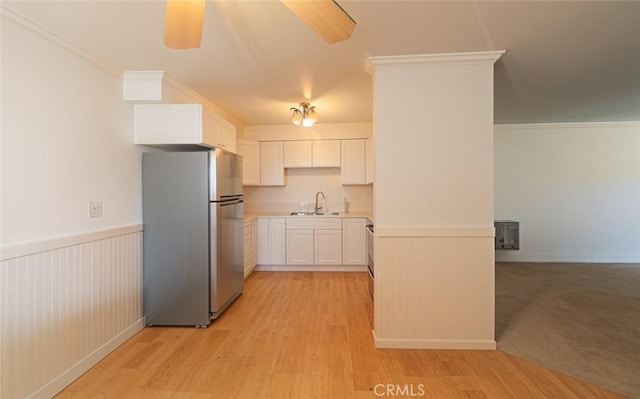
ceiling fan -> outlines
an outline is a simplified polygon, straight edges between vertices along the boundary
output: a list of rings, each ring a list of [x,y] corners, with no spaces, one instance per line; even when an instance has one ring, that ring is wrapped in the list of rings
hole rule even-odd
[[[321,36],[327,43],[331,44],[348,39],[351,35],[356,23],[334,0],[282,0],[280,1]],[[167,0],[164,39],[164,43],[168,48],[177,49],[200,48],[206,0]]]

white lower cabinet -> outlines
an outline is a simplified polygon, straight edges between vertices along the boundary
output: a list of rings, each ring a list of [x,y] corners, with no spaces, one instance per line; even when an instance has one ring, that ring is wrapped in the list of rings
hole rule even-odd
[[[367,222],[367,218],[343,218],[342,223],[342,264],[347,265],[367,265],[367,235],[366,226]]]
[[[257,252],[256,261],[258,265],[266,265],[270,264],[269,259],[269,247],[270,243],[269,236],[269,219],[265,218],[259,218],[256,220],[257,230]]]
[[[319,265],[342,265],[342,230],[314,230],[313,235],[314,243],[313,247],[314,251],[314,264]]]
[[[366,218],[314,217],[302,217],[270,218],[257,218],[252,227],[253,235],[252,250],[253,262],[259,265],[290,265],[294,266],[323,265],[335,265],[366,266],[367,262]],[[250,259],[245,259],[245,268],[247,263]],[[245,239],[245,250],[248,243]]]
[[[291,265],[310,265],[314,264],[314,231],[309,229],[310,230],[286,230],[286,264]]]
[[[258,237],[257,239],[258,234],[257,223],[257,219],[253,219],[251,222],[252,234],[251,238],[252,256],[252,270],[257,265],[258,243]]]
[[[285,218],[277,218],[279,219],[272,218],[270,221],[270,239],[271,241],[269,250],[270,254],[270,264],[282,265],[285,264],[286,249],[285,222]]]
[[[287,218],[286,231],[287,265],[342,265],[342,218],[306,217]]]
[[[285,218],[258,218],[257,223],[258,239],[257,246],[257,264],[266,265],[285,265],[285,239]]]
[[[244,265],[244,274],[245,278],[250,274],[253,268],[253,262],[252,239],[252,235],[251,222],[245,222],[243,226],[243,233]]]

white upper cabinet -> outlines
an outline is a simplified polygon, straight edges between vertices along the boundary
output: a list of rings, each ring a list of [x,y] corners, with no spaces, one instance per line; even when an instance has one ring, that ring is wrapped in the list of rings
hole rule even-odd
[[[236,153],[237,146],[236,139],[236,126],[224,120],[219,121],[220,124],[218,132],[217,145],[215,146],[231,152]]]
[[[340,155],[341,151],[340,140],[299,140],[294,141],[284,141],[284,164],[285,168],[333,167],[340,167]]]
[[[235,152],[236,130],[235,126],[215,114],[204,111],[201,104],[134,104],[134,143],[148,145],[196,145],[213,148],[219,147],[229,151]]]
[[[366,139],[365,157],[366,167],[366,184],[370,184],[374,182],[374,164],[375,166],[374,157],[374,144],[373,139],[369,138],[370,139]]]
[[[260,185],[260,145],[258,141],[244,140],[237,140],[237,153],[243,157],[243,185]]]
[[[297,168],[312,167],[312,141],[307,140],[305,141],[284,141],[284,168]]]
[[[313,167],[316,168],[324,167],[333,168],[340,168],[340,140],[317,140],[313,142]]]
[[[355,139],[351,140],[342,140],[341,179],[343,185],[362,185],[367,184],[366,177],[366,139]]]
[[[260,142],[260,184],[268,186],[280,186],[285,185],[284,176],[284,147],[282,141],[274,141],[272,142]]]

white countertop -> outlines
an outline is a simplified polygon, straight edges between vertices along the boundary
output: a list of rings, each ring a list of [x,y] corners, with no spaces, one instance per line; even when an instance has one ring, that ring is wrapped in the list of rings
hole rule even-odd
[[[250,221],[258,217],[269,218],[280,218],[284,217],[299,218],[318,217],[327,218],[367,218],[373,222],[373,217],[371,212],[342,212],[337,215],[291,215],[291,212],[264,212],[260,213],[248,213],[244,214],[244,222]]]

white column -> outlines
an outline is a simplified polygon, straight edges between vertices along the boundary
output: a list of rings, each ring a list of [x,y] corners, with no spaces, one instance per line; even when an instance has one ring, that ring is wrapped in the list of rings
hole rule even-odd
[[[490,52],[369,58],[368,69],[374,73],[374,114],[375,154],[374,215],[376,226],[375,336],[377,347],[472,349],[495,349],[494,322],[493,181],[493,64],[504,52]]]

